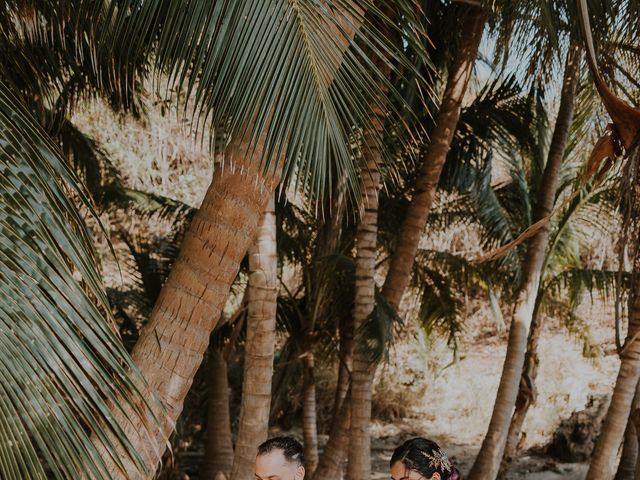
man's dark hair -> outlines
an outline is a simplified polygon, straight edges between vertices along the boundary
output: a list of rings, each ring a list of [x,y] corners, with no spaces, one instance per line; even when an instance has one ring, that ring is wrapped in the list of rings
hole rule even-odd
[[[257,456],[260,456],[268,454],[275,450],[281,450],[285,459],[289,462],[296,463],[301,466],[304,466],[304,455],[303,446],[295,438],[284,436],[274,437],[259,445]]]

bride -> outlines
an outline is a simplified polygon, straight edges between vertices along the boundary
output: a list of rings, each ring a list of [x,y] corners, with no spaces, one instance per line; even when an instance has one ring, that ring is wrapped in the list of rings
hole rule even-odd
[[[451,463],[445,454],[435,442],[424,438],[414,438],[406,442],[394,450],[390,463],[392,480],[460,480],[460,475],[458,471]]]

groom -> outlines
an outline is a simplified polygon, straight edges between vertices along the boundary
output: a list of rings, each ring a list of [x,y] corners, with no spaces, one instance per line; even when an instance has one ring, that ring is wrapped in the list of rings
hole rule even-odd
[[[302,445],[298,441],[291,437],[274,437],[261,444],[258,448],[255,471],[255,480],[303,480],[305,476],[303,449]]]

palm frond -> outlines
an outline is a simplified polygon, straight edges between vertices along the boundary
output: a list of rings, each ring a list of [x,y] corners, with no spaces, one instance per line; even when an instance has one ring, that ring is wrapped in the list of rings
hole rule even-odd
[[[419,305],[419,322],[428,337],[437,331],[444,332],[447,336],[449,345],[456,353],[457,349],[457,336],[462,328],[461,318],[464,305],[463,299],[468,295],[473,295],[481,292],[487,295],[489,301],[495,307],[493,287],[489,278],[489,274],[462,257],[448,252],[421,249],[417,254],[412,279],[412,283],[415,289],[420,292]],[[494,312],[498,325],[501,320],[501,314],[498,309]],[[493,280],[498,282],[501,274],[494,271]]]
[[[589,325],[582,317],[577,314],[575,305],[559,300],[551,298],[547,298],[543,303],[543,309],[546,314],[550,316],[561,320],[563,324],[570,334],[574,336],[582,345],[582,353],[584,357],[593,359],[601,357],[602,353],[601,346],[596,343],[592,337]]]
[[[562,291],[567,292],[571,298],[578,298],[582,292],[588,292],[593,302],[595,293],[599,294],[603,299],[613,299],[616,294],[616,289],[619,288],[624,292],[628,292],[630,284],[630,276],[628,272],[623,272],[604,270],[580,268],[572,268],[561,272],[556,275],[547,282],[544,287],[545,295],[553,297],[559,297]]]
[[[275,164],[285,158],[284,176],[287,182],[300,183],[308,192],[323,193],[333,183],[331,176],[346,177],[351,192],[358,192],[357,170],[350,147],[350,136],[354,128],[371,129],[371,107],[376,106],[391,117],[402,116],[395,105],[405,104],[394,87],[375,64],[387,65],[393,72],[415,70],[414,63],[403,54],[403,46],[410,43],[428,64],[428,58],[419,47],[424,41],[422,28],[416,18],[414,1],[331,0],[326,2],[300,2],[296,0],[263,1],[252,3],[227,0],[218,2],[204,0],[147,2],[128,0],[117,11],[113,21],[114,27],[100,43],[108,45],[113,38],[123,39],[130,44],[122,63],[128,63],[127,57],[139,58],[147,48],[146,38],[157,38],[156,70],[169,72],[170,85],[194,100],[193,114],[199,121],[196,128],[202,130],[204,125],[225,125],[225,133],[232,138],[249,138],[254,146],[259,140],[264,146],[260,154],[264,173],[274,170]],[[395,45],[384,31],[391,31],[406,42]],[[391,20],[387,11],[394,12],[398,23]],[[249,148],[248,156],[258,152]]]
[[[101,38],[114,38],[112,30],[116,25],[112,20],[120,6],[113,2],[77,0],[66,0],[54,3],[29,0],[8,0],[0,11],[0,75],[4,81],[21,94],[39,114],[53,113],[52,128],[79,100],[100,96],[106,100],[114,110],[127,110],[137,114],[143,110],[139,95],[142,89],[142,78],[147,74],[149,67],[150,38],[139,40],[146,47],[136,56],[132,56],[127,42],[115,41],[107,45],[99,43]],[[123,15],[121,20],[126,23],[131,15]]]
[[[125,401],[136,410],[147,409],[153,398],[143,399],[135,386],[143,382],[112,328],[103,317],[107,304],[93,250],[82,220],[69,197],[74,196],[92,211],[86,196],[46,136],[3,83],[0,82],[0,287],[0,304],[2,328],[0,356],[2,379],[0,437],[0,476],[7,479],[42,478],[74,479],[89,476],[93,478],[111,478],[88,432],[93,431],[117,465],[122,465],[118,446],[143,469],[143,463],[110,413],[110,406]]]
[[[376,287],[375,300],[376,304],[373,310],[367,319],[360,327],[356,333],[357,348],[361,350],[370,362],[377,364],[383,361],[388,361],[388,354],[393,344],[395,339],[403,324],[403,321],[396,311],[387,301],[382,294],[380,290]]]

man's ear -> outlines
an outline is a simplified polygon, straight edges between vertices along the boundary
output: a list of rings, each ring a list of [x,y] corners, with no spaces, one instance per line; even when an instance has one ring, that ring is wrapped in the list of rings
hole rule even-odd
[[[305,470],[304,466],[298,466],[295,473],[295,480],[304,480],[305,476]]]

